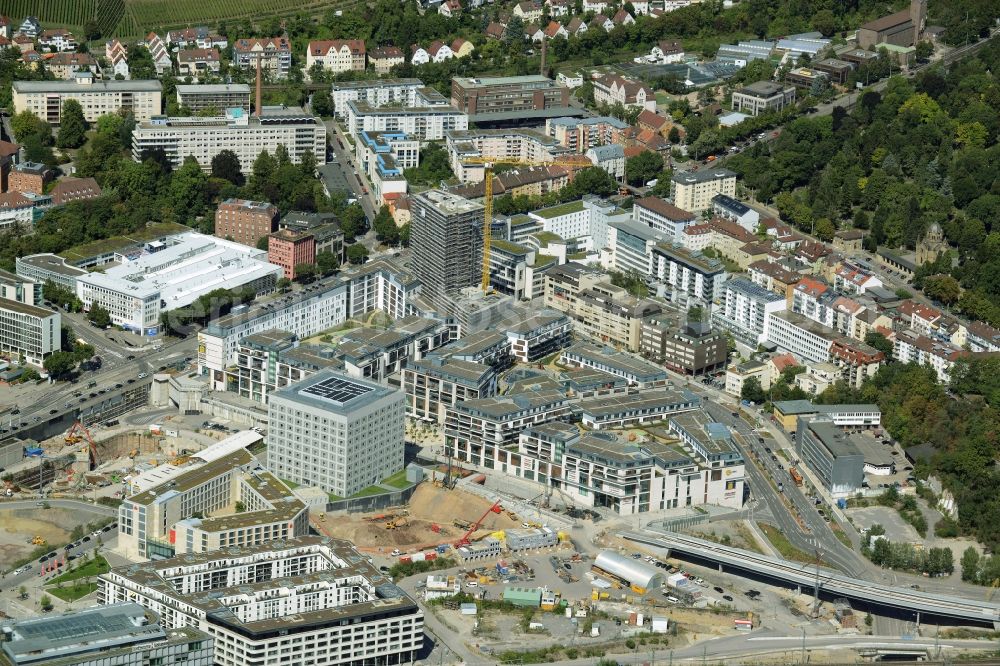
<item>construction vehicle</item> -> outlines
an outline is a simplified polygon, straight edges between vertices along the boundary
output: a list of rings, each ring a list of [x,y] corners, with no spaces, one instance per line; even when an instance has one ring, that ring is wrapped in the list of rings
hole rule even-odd
[[[191,457],[188,455],[182,455],[177,457],[172,460],[171,464],[175,466],[179,466],[189,461]]]
[[[77,420],[73,424],[71,428],[65,437],[66,443],[74,444],[78,443],[84,439],[87,441],[89,454],[89,470],[92,471],[97,467],[97,454],[96,445],[88,429],[83,425],[81,421]],[[82,436],[76,432],[82,432]]]
[[[456,548],[462,547],[468,545],[470,542],[469,538],[480,526],[490,513],[500,514],[504,511],[501,506],[501,502],[498,500],[488,509],[484,513],[475,523],[471,525],[464,535],[454,544]]]
[[[46,543],[45,539],[38,535],[35,535],[31,540],[31,544],[34,545],[45,545]]]
[[[466,165],[482,165],[484,169],[484,191],[483,252],[481,282],[481,288],[484,293],[490,293],[490,263],[491,233],[493,217],[493,168],[498,165],[527,166],[560,166],[579,169],[593,166],[588,158],[576,155],[576,159],[558,159],[551,161],[532,161],[506,157],[494,158],[468,158],[462,161]]]
[[[468,529],[471,525],[473,524],[467,521],[459,519],[453,520],[453,524],[456,528],[464,530]]]
[[[376,514],[376,515],[364,518],[364,520],[368,522],[372,522],[391,521],[396,517],[395,514],[385,513],[381,514]]]
[[[510,519],[516,522],[519,520],[518,516],[512,511],[508,510],[506,513]]]
[[[385,528],[390,530],[399,528],[408,525],[408,519],[404,516],[386,522]]]

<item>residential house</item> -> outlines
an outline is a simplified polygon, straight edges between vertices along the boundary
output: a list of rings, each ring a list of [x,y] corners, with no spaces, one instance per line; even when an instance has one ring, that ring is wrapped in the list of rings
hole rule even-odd
[[[149,51],[158,75],[161,76],[172,70],[172,64],[169,50],[166,43],[154,32],[150,32],[144,40],[144,44]]]
[[[88,71],[96,75],[98,71],[98,64],[95,58],[88,53],[60,52],[53,55],[45,61],[47,69],[58,79],[69,80],[74,78],[76,73],[82,71]]]
[[[426,64],[431,61],[427,50],[415,44],[411,48],[411,64],[415,66]]]
[[[857,252],[861,251],[864,237],[864,231],[859,229],[850,229],[836,232],[834,236],[833,243],[834,248],[843,252]]]
[[[569,34],[565,27],[557,21],[549,21],[549,23],[543,31],[545,35],[545,37],[551,40],[557,37],[567,38]]]
[[[180,77],[191,77],[195,80],[219,73],[221,62],[220,55],[217,49],[213,48],[203,49],[184,49],[177,52],[178,72]]]
[[[111,75],[115,78],[129,79],[130,75],[127,60],[127,50],[124,44],[117,39],[106,42],[106,49],[105,56],[111,64]]]
[[[253,71],[259,62],[261,70],[275,79],[286,79],[291,67],[291,44],[286,35],[272,38],[241,38],[236,41],[233,48],[234,64],[241,69]]]
[[[598,14],[591,20],[589,28],[594,29],[600,29],[606,32],[610,32],[615,26],[614,22],[609,18],[602,14]]]
[[[835,279],[835,287],[842,292],[854,294],[863,294],[868,290],[873,288],[882,286],[881,280],[872,273],[857,266],[844,262],[836,272]]]
[[[18,30],[18,32],[32,39],[38,38],[42,31],[42,27],[37,17],[33,16],[27,16],[23,21]]]
[[[634,220],[664,235],[667,242],[683,244],[683,231],[696,223],[696,216],[692,213],[679,208],[661,198],[653,196],[648,196],[634,202],[632,211]]]
[[[629,12],[622,8],[611,18],[614,25],[627,25],[635,23],[635,19]]]
[[[0,15],[0,37],[9,40],[13,37],[13,30],[11,20],[7,15]]]
[[[967,325],[966,343],[972,352],[996,352],[1000,351],[1000,331],[984,322],[976,321],[972,321]]]
[[[747,270],[752,282],[769,290],[784,295],[788,294],[790,288],[794,288],[803,277],[800,273],[789,270],[779,263],[766,260],[759,260],[748,265]]]
[[[455,55],[450,46],[439,41],[433,41],[427,51],[431,62],[440,63],[455,57]]]
[[[23,34],[18,34],[13,37],[11,41],[15,47],[17,47],[22,54],[36,50],[35,49],[34,40],[33,38]]]
[[[526,24],[524,27],[524,39],[533,42],[541,42],[544,38],[544,32],[541,27],[535,24]]]
[[[649,130],[663,137],[668,135],[673,124],[671,120],[652,111],[653,110],[643,109],[638,116],[636,122],[636,126],[641,130]]]
[[[650,4],[649,0],[639,0],[632,3],[636,15],[648,15],[650,12]]]
[[[539,21],[543,14],[543,7],[539,2],[532,0],[525,0],[516,4],[513,10],[513,14],[521,18],[524,23],[531,23]]]
[[[594,97],[596,103],[612,106],[617,103],[627,107],[644,109],[650,111],[655,111],[656,107],[655,95],[652,89],[639,81],[627,79],[621,76],[612,74],[607,74],[593,79]]]
[[[603,169],[618,181],[624,180],[625,164],[625,157],[623,147],[618,144],[593,146],[586,151],[585,155],[594,165]]]
[[[933,339],[910,330],[905,330],[897,333],[894,345],[894,357],[901,363],[913,362],[933,368],[940,383],[947,384],[950,380],[950,373],[956,361],[965,353],[958,347],[948,342]]]
[[[461,13],[462,7],[460,0],[445,0],[438,6],[438,13],[448,18],[458,17]]]
[[[70,202],[97,198],[101,195],[102,191],[95,179],[91,177],[84,178],[65,178],[58,180],[52,188],[50,192],[53,205],[62,205]]]
[[[504,25],[497,22],[490,22],[484,31],[487,38],[492,39],[502,39],[505,33],[506,29]]]
[[[215,48],[222,50],[228,48],[229,44],[227,38],[216,33],[212,33],[205,25],[167,32],[167,45],[183,48],[200,48],[204,49]]]
[[[912,330],[922,335],[929,336],[937,330],[942,319],[942,313],[935,308],[917,302],[908,298],[897,306],[897,312],[904,324]]]
[[[335,73],[350,71],[364,71],[366,64],[366,49],[364,40],[315,40],[309,42],[307,47],[306,68],[310,71],[317,63],[323,70]]]
[[[456,38],[450,46],[452,52],[455,58],[463,58],[471,55],[475,51],[475,46],[469,41],[462,38]]]
[[[572,6],[571,5],[571,0],[545,0],[544,4],[548,9],[549,15],[554,17],[559,16],[565,16],[571,13]]]
[[[584,13],[592,12],[597,13],[603,13],[608,8],[609,4],[606,0],[583,0],[582,7]]]
[[[78,45],[74,35],[68,30],[64,28],[46,29],[38,36],[38,45],[51,52],[75,51]]]
[[[388,74],[392,68],[405,62],[405,56],[403,52],[399,47],[393,46],[385,46],[381,47],[376,47],[367,53],[368,64],[379,74]]]
[[[579,36],[585,33],[588,29],[587,24],[578,16],[572,18],[567,27],[567,31],[569,35]]]

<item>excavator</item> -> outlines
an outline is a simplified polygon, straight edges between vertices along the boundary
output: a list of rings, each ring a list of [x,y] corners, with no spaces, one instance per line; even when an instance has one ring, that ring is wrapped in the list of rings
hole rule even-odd
[[[68,444],[76,444],[86,439],[88,445],[87,450],[89,454],[89,468],[92,472],[97,467],[97,456],[96,445],[88,429],[78,420],[74,423],[63,440]],[[82,433],[82,435],[78,434],[78,431]]]

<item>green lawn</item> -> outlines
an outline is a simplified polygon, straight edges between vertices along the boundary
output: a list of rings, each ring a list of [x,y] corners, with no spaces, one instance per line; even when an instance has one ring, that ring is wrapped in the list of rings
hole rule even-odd
[[[412,484],[406,480],[406,470],[404,469],[383,480],[382,483],[393,487],[401,489],[409,487]]]
[[[293,490],[301,485],[290,480],[279,478],[280,481],[286,485],[289,489]]]
[[[389,491],[385,489],[378,485],[373,485],[365,488],[351,496],[351,498],[357,498],[369,496],[378,495]]]
[[[96,583],[81,583],[71,586],[64,586],[63,588],[53,587],[46,588],[46,593],[59,598],[64,601],[71,602],[84,597],[94,592],[98,587]]]
[[[92,577],[108,572],[110,568],[107,562],[103,556],[97,556],[94,560],[84,563],[76,568],[72,571],[68,571],[53,579],[49,584],[57,584],[61,582],[69,582],[83,578]]]
[[[770,524],[758,522],[758,525],[770,542],[783,558],[789,560],[807,564],[815,564],[816,560],[815,556],[804,551],[794,546],[785,536],[782,532]],[[820,564],[825,564],[821,559]]]

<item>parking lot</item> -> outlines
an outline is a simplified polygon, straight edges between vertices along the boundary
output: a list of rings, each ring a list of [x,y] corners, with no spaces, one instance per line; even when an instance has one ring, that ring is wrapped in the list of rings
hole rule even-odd
[[[923,543],[923,539],[919,535],[914,528],[903,520],[895,509],[881,506],[873,506],[873,507],[849,509],[845,512],[859,529],[869,529],[875,524],[881,524],[885,529],[885,536],[891,542]]]

